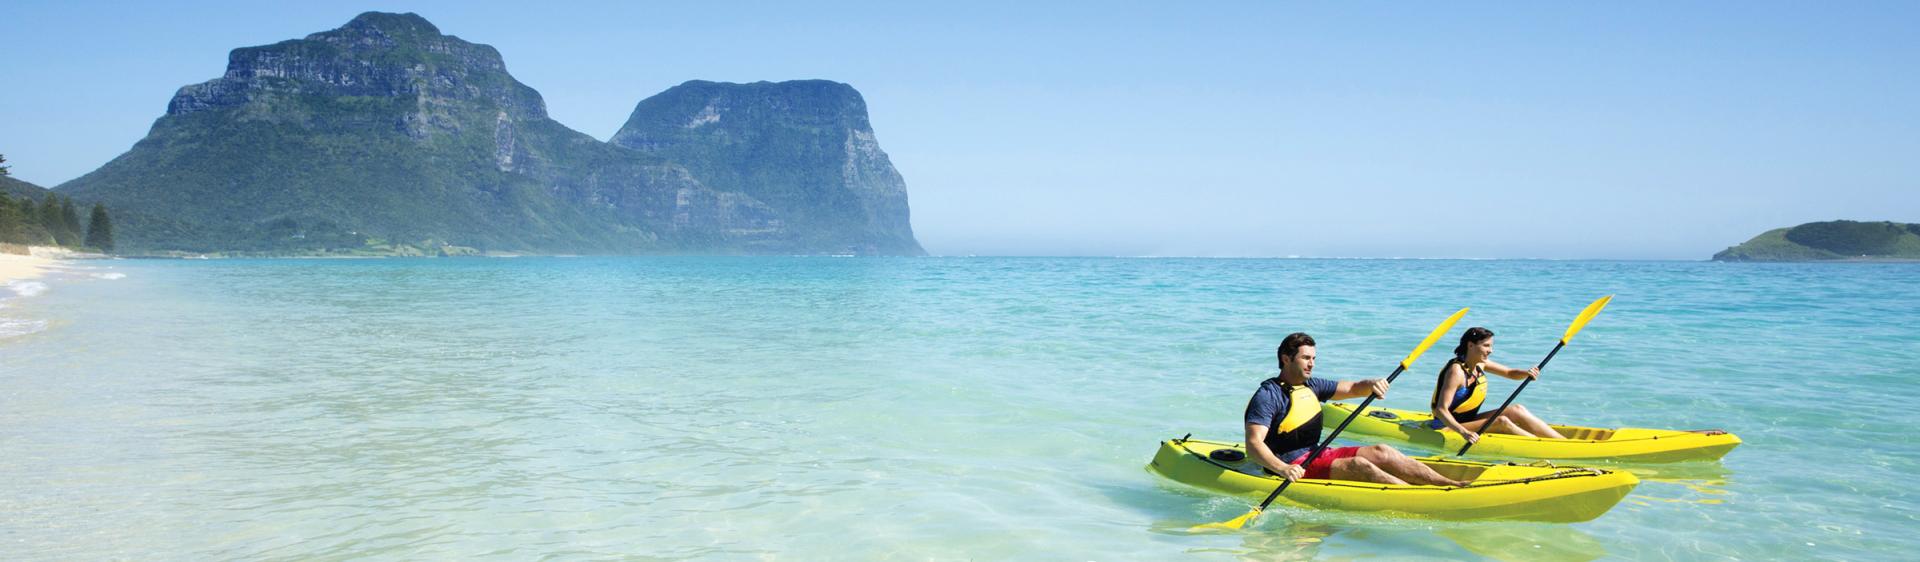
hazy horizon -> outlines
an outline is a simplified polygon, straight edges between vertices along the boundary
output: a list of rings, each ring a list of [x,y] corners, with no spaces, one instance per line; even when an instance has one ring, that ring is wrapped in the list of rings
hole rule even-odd
[[[416,12],[448,34],[498,48],[515,78],[541,92],[555,121],[603,140],[611,136],[638,101],[689,79],[738,82],[824,79],[849,83],[864,94],[880,144],[906,178],[917,238],[934,255],[1699,259],[1771,228],[1831,219],[1920,221],[1920,116],[1919,41],[1910,32],[1920,8],[1912,4],[1484,6],[1020,5],[558,5],[530,11],[509,3],[401,2],[275,6],[220,1],[175,6],[18,2],[0,28],[11,87],[0,91],[0,147],[17,178],[51,188],[95,169],[139,141],[178,88],[221,76],[229,50],[293,39],[340,26],[363,11]]]

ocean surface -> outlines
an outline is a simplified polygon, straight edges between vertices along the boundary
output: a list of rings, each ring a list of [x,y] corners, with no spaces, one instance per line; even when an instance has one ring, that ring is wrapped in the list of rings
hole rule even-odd
[[[1920,438],[1920,265],[1506,261],[948,258],[521,258],[489,259],[90,261],[0,291],[0,557],[8,560],[665,559],[1203,560],[1378,557],[1530,560],[1911,559],[1920,545]],[[1548,420],[1586,425],[1729,429],[1746,441],[1722,462],[1629,466],[1647,481],[1604,517],[1583,524],[1453,523],[1276,507],[1243,533],[1191,534],[1187,527],[1244,514],[1249,503],[1172,484],[1144,470],[1160,440],[1181,435],[1237,440],[1247,397],[1274,369],[1273,348],[1287,332],[1308,331],[1320,341],[1317,377],[1384,377],[1434,325],[1461,306],[1474,308],[1456,330],[1481,325],[1496,331],[1496,360],[1519,366],[1539,361],[1588,301],[1618,295],[1518,400]],[[1422,409],[1452,341],[1442,342],[1396,383],[1384,406]],[[1490,396],[1503,398],[1515,383],[1496,379]]]

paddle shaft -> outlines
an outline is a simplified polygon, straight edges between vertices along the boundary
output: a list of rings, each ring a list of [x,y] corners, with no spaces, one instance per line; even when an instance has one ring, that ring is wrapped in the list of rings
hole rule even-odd
[[[1527,378],[1514,390],[1498,409],[1494,410],[1492,415],[1487,418],[1488,422],[1482,426],[1482,434],[1495,423],[1520,392],[1524,390],[1528,383],[1532,382],[1533,378]],[[1567,344],[1563,339],[1537,366],[1535,370],[1542,370],[1553,357]],[[1464,445],[1456,455],[1463,455],[1476,443],[1470,442]]]
[[[1334,440],[1377,396],[1369,392],[1368,397],[1332,432],[1318,445],[1312,450],[1300,466],[1310,466],[1328,447]],[[1289,479],[1283,479],[1282,483],[1256,508],[1255,512],[1263,511],[1295,480]],[[1402,365],[1386,378],[1386,382],[1390,384],[1398,376],[1407,369]]]

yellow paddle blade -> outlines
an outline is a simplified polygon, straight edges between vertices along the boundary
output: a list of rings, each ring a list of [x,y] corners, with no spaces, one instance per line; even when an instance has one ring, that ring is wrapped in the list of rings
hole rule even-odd
[[[1229,531],[1242,529],[1246,524],[1258,516],[1262,511],[1260,507],[1256,507],[1247,513],[1234,519],[1225,522],[1204,524],[1191,528],[1196,531],[1211,530],[1225,530]]]
[[[1404,369],[1409,368],[1428,348],[1441,338],[1468,312],[1469,308],[1462,308],[1433,330],[1399,365]]]
[[[1609,295],[1596,300],[1588,305],[1578,317],[1571,324],[1560,341],[1563,344],[1567,343],[1593,318],[1609,303],[1613,295]]]

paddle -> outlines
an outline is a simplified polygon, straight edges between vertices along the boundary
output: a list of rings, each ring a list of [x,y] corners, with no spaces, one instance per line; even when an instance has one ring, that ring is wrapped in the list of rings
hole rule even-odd
[[[1610,302],[1612,294],[1599,299],[1588,305],[1569,327],[1554,349],[1537,365],[1536,369],[1543,369],[1552,358],[1595,316]],[[1494,410],[1492,416],[1485,419],[1492,420],[1498,420],[1505,410],[1517,396],[1533,379],[1529,378],[1524,380],[1509,396],[1498,409]],[[1470,441],[1461,448],[1457,455],[1464,455],[1475,443]],[[1486,425],[1491,426],[1493,422],[1489,421]]]
[[[1399,365],[1386,379],[1389,384],[1460,320],[1469,309],[1463,308],[1456,312],[1432,331]],[[1235,530],[1243,528],[1246,524],[1254,519],[1277,498],[1294,480],[1283,480],[1280,485],[1257,506],[1244,515],[1223,523],[1212,523],[1198,526],[1194,529],[1222,529]],[[1301,466],[1309,466],[1333,441],[1377,396],[1369,395],[1341,424],[1310,452]]]

